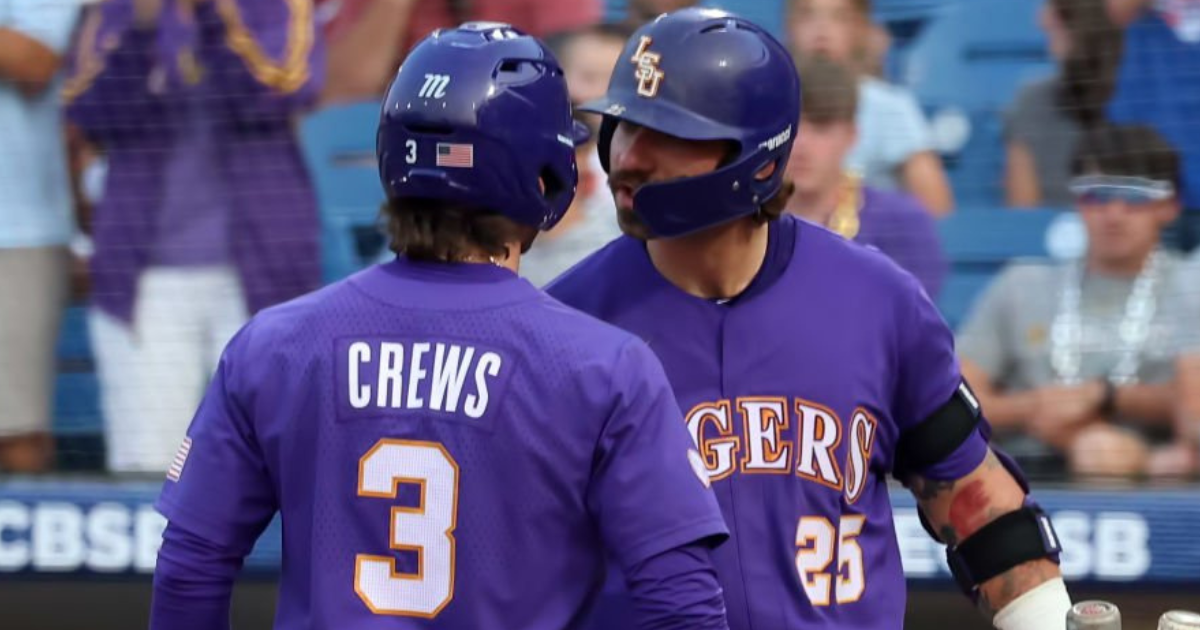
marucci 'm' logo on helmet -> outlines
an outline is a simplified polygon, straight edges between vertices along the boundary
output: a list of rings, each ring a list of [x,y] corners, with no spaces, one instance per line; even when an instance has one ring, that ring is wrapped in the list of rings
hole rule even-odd
[[[778,134],[759,144],[759,146],[770,151],[774,151],[787,142],[791,137],[793,129],[792,125],[788,125],[788,127]]]
[[[638,47],[629,61],[636,66],[635,77],[638,81],[637,94],[644,97],[651,98],[657,96],[662,81],[666,76],[659,66],[661,54],[647,50],[653,41],[651,36],[641,36]]]
[[[425,80],[418,94],[419,98],[427,98],[442,99],[445,95],[445,91],[450,82],[451,76],[444,74],[424,74]]]

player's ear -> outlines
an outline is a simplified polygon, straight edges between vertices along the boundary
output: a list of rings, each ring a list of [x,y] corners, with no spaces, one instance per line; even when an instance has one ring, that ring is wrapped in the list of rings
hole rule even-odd
[[[774,160],[766,165],[755,174],[755,179],[758,181],[764,181],[770,178],[775,172],[779,166],[779,160]]]

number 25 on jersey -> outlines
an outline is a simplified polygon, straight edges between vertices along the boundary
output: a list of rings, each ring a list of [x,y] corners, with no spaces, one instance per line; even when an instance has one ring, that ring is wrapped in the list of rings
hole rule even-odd
[[[415,484],[420,486],[420,501],[416,507],[392,506],[390,514],[390,549],[416,552],[419,560],[417,574],[397,573],[395,557],[359,553],[356,558],[354,591],[374,614],[434,618],[453,599],[455,564],[455,540],[453,534],[456,525],[459,469],[455,461],[440,443],[390,439],[382,439],[360,459],[357,496],[396,501],[399,484]]]
[[[857,539],[862,530],[865,520],[864,515],[843,515],[837,528],[824,516],[801,517],[798,523],[795,542],[798,548],[795,563],[801,583],[808,598],[813,606],[828,606],[831,602],[831,590],[837,604],[849,604],[859,600],[865,589],[863,553]],[[830,572],[829,568],[836,556],[838,560],[836,570]]]

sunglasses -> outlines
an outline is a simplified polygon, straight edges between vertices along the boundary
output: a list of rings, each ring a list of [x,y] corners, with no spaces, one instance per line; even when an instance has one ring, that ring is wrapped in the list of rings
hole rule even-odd
[[[1139,177],[1096,175],[1074,177],[1068,184],[1068,188],[1078,203],[1085,205],[1099,205],[1116,202],[1122,202],[1129,205],[1143,205],[1171,198],[1174,194],[1174,188],[1171,182]]]

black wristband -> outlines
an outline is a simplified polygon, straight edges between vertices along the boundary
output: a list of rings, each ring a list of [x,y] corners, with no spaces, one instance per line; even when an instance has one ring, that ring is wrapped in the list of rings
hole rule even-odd
[[[1100,403],[1098,407],[1098,412],[1102,417],[1109,418],[1116,414],[1116,387],[1112,382],[1107,379],[1102,379],[1103,395]]]

